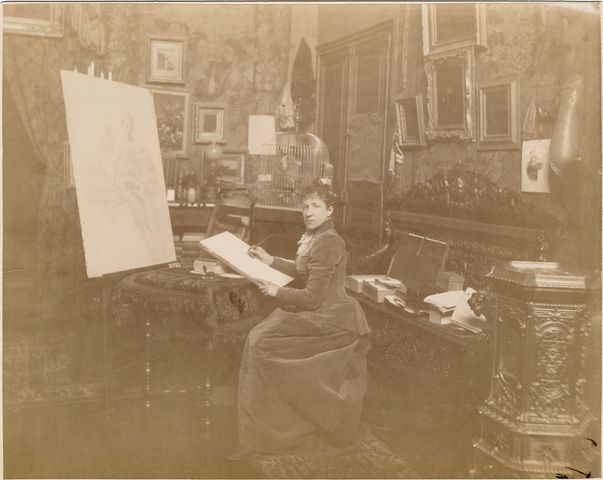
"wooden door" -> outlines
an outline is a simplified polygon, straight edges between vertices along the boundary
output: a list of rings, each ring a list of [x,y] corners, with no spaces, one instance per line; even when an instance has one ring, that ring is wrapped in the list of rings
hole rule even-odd
[[[347,213],[346,227],[351,236],[366,239],[378,243],[381,239],[384,167],[386,144],[387,92],[389,72],[389,59],[391,32],[383,32],[360,41],[351,48],[351,74],[348,123],[349,147],[347,162]]]
[[[346,182],[346,153],[347,116],[349,65],[349,48],[342,48],[326,54],[320,58],[319,115],[319,136],[329,148],[330,160],[334,167],[333,189],[341,197],[344,193]],[[342,226],[345,218],[345,202],[339,202],[335,211],[335,221],[338,226]]]
[[[386,148],[387,112],[391,43],[393,23],[388,22],[323,46],[319,47],[319,103],[318,134],[327,145],[335,171],[334,187],[343,200],[336,218],[348,238],[354,237],[367,246],[381,241],[384,165]]]

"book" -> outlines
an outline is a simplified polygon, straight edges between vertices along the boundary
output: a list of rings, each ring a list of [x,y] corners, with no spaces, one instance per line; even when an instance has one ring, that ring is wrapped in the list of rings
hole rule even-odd
[[[254,283],[258,285],[263,281],[270,282],[279,286],[283,286],[291,282],[293,278],[263,263],[258,259],[250,257],[248,253],[250,245],[238,238],[230,232],[226,231],[200,241],[200,245],[211,254],[240,274],[247,278]]]

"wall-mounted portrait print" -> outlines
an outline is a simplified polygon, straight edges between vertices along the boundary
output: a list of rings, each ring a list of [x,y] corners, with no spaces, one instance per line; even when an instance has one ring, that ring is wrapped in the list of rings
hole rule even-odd
[[[523,142],[522,149],[522,172],[521,176],[522,182],[522,192],[550,193],[549,178],[549,152],[551,139],[542,139],[540,140],[532,140]]]

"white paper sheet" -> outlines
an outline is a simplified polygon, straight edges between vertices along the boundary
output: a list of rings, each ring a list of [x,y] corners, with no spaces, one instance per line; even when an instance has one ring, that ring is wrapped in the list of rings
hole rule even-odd
[[[276,145],[275,122],[274,116],[266,115],[249,115],[248,142],[248,150],[250,154],[267,155],[274,155],[276,151]]]
[[[67,127],[88,278],[98,276],[176,261],[173,237],[170,220],[152,95],[147,89],[62,70],[60,74],[65,105]]]
[[[257,285],[261,281],[267,281],[280,286],[284,286],[293,280],[293,278],[268,266],[257,259],[249,256],[248,252],[250,245],[241,240],[231,233],[227,231],[199,241],[202,247],[236,271],[243,275]]]

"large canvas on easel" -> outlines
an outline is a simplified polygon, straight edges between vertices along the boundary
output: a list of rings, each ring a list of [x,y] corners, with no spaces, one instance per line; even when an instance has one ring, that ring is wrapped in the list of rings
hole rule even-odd
[[[175,252],[167,202],[152,94],[146,89],[73,72],[61,71],[61,75],[74,177],[88,277],[94,277],[175,261]]]

